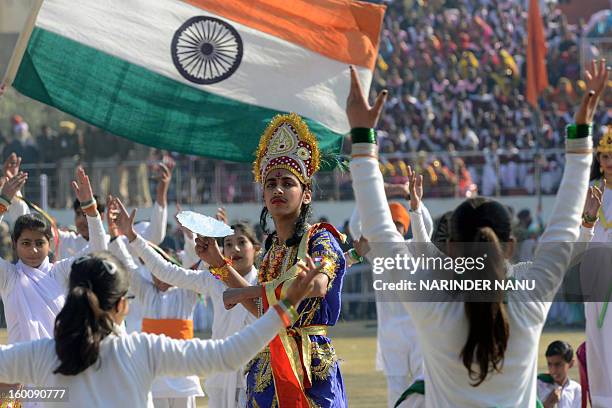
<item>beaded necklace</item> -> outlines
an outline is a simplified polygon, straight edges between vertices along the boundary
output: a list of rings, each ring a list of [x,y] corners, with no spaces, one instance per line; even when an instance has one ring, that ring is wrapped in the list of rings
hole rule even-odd
[[[297,251],[297,247],[293,247],[289,248],[284,242],[282,242],[275,236],[271,247],[264,257],[259,270],[259,282],[262,283],[269,282],[277,278],[280,274],[288,269],[290,263],[295,257],[295,252]]]

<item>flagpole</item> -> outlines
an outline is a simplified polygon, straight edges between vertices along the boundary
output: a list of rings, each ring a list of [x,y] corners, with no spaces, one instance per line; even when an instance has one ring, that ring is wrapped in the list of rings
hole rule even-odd
[[[527,30],[528,34],[527,49],[527,79],[525,96],[528,102],[533,108],[534,113],[536,148],[536,156],[534,160],[537,196],[537,208],[541,210],[542,202],[542,170],[540,164],[541,149],[543,142],[543,119],[539,101],[540,94],[548,87],[548,79],[546,67],[546,61],[547,49],[542,19],[539,7],[539,0],[528,0],[528,13]]]
[[[23,29],[20,34],[17,41],[7,68],[2,81],[2,85],[11,86],[14,80],[22,60],[24,54],[27,48],[28,43],[35,25],[38,14],[43,3],[43,0],[36,0],[31,10]]]
[[[538,104],[535,108],[534,112],[535,124],[535,133],[536,147],[534,159],[534,166],[535,182],[537,202],[537,207],[536,211],[542,208],[542,170],[541,165],[542,161],[540,160],[541,152],[541,148],[543,141],[543,123],[541,110]]]

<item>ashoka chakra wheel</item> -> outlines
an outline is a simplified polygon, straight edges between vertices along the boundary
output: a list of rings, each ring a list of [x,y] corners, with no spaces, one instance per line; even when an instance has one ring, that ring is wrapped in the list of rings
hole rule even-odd
[[[225,80],[233,74],[241,63],[243,52],[243,44],[240,36],[236,29],[224,21],[213,17],[199,16],[188,19],[175,33],[172,43],[172,54],[174,65],[182,76],[192,82],[199,84],[213,84]]]

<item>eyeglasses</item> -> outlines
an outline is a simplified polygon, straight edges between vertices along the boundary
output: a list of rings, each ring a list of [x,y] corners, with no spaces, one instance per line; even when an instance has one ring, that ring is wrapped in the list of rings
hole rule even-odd
[[[95,260],[100,261],[103,265],[105,269],[109,274],[114,275],[117,271],[117,266],[109,261],[94,257],[90,255],[86,255],[82,257],[81,257],[74,261],[74,264],[77,265],[84,262],[91,260]]]

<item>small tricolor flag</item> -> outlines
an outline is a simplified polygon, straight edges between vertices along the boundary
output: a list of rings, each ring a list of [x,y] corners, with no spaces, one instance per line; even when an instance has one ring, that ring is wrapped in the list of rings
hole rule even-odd
[[[344,110],[350,82],[349,64],[355,65],[365,89],[369,89],[378,54],[378,45],[384,10],[383,6],[357,1],[339,0],[85,0],[39,0],[14,54],[6,78],[21,93],[66,112],[103,129],[136,142],[174,151],[235,161],[251,162],[260,136],[269,120],[277,113],[295,112],[306,118],[325,152],[339,151],[342,137],[349,129]]]

